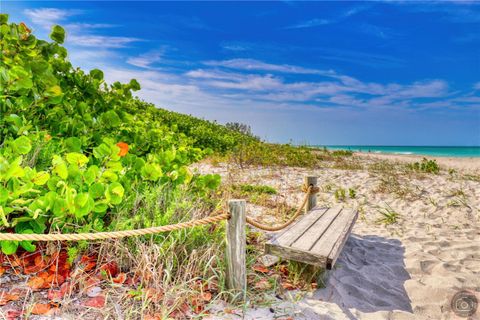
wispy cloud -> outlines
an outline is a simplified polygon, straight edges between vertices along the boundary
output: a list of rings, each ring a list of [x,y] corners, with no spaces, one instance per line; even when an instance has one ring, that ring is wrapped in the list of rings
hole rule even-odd
[[[473,87],[475,90],[480,90],[480,82],[478,82],[474,84]]]
[[[353,7],[347,10],[342,12],[336,16],[329,18],[315,18],[307,20],[285,27],[283,29],[295,29],[308,28],[327,25],[339,22],[347,18],[357,14],[367,9],[369,6],[356,6],[358,7]]]
[[[230,68],[230,69],[267,71],[288,73],[295,74],[314,74],[327,75],[331,73],[331,71],[312,69],[296,66],[285,64],[276,64],[266,63],[258,60],[252,59],[232,59],[230,60],[212,61],[208,61],[204,62],[204,65]]]
[[[70,31],[75,30],[73,31],[78,31],[95,29],[112,28],[118,26],[113,24],[93,23],[69,23],[65,25],[65,28]]]
[[[83,11],[77,10],[66,10],[55,8],[40,8],[36,9],[27,9],[22,12],[34,23],[48,30],[51,26],[67,19],[68,17],[76,15],[81,13]]]
[[[443,19],[451,22],[463,24],[472,24],[480,23],[480,10],[478,10],[478,1],[449,1],[447,2],[443,1],[439,1],[437,4],[421,3],[408,7],[408,9],[415,12],[436,13],[441,15]]]
[[[64,24],[67,31],[67,36],[66,43],[73,46],[99,48],[99,50],[125,48],[135,42],[143,41],[142,39],[131,37],[121,37],[93,34],[97,29],[111,28],[117,25],[98,23],[90,23],[68,22],[72,16],[80,15],[85,12],[81,10],[71,9],[67,10],[55,8],[38,8],[36,9],[26,9],[23,12],[34,24],[46,30],[50,29],[52,25],[59,24]]]
[[[69,40],[72,43],[77,46],[87,47],[108,48],[122,48],[127,47],[134,42],[143,41],[139,38],[125,37],[101,36],[102,35],[78,35],[72,34],[74,35],[70,35]]]
[[[326,71],[304,68],[300,66],[286,65],[278,65],[250,59],[239,59],[235,60],[217,61],[206,65],[216,68],[220,67],[228,67],[225,69],[197,69],[186,72],[185,76],[192,80],[190,83],[206,90],[210,90],[224,94],[235,93],[235,97],[253,98],[265,101],[293,101],[311,104],[319,101],[328,102],[333,106],[342,107],[360,107],[365,108],[381,106],[389,107],[411,105],[412,101],[425,98],[433,99],[446,97],[450,95],[449,87],[446,81],[438,79],[419,81],[408,84],[365,82],[347,75],[343,75],[331,70]],[[316,75],[319,79],[308,81],[288,81],[280,75],[285,73],[290,74],[306,73]],[[253,71],[269,72],[265,74],[249,73]]]
[[[140,55],[135,57],[131,57],[127,59],[127,63],[134,66],[149,69],[147,68],[152,68],[152,64],[162,61],[164,53],[165,53],[165,49],[158,49],[160,50],[151,51]]]
[[[358,28],[359,31],[365,34],[371,35],[386,40],[384,39],[389,39],[393,37],[396,33],[392,30],[389,28],[384,27],[368,23],[362,23]]]
[[[332,20],[316,18],[314,19],[313,19],[305,21],[292,25],[285,27],[285,29],[294,29],[307,28],[325,25],[327,25],[335,21]]]

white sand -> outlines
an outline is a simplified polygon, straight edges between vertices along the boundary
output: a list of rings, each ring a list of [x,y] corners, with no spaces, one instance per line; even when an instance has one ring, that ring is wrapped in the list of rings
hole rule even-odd
[[[376,173],[366,170],[345,170],[325,168],[311,170],[298,168],[264,169],[260,168],[236,171],[204,164],[198,166],[201,172],[218,172],[227,180],[243,181],[274,186],[282,194],[289,195],[284,199],[294,207],[303,196],[298,190],[304,175],[316,175],[323,190],[318,195],[319,205],[332,205],[337,202],[333,194],[336,188],[355,188],[357,195],[355,199],[346,199],[343,205],[359,207],[360,216],[324,289],[309,293],[299,300],[276,301],[273,305],[274,313],[267,308],[246,308],[245,319],[269,319],[291,317],[295,319],[456,319],[450,308],[451,297],[459,290],[466,289],[476,292],[480,302],[480,182],[465,178],[464,171],[470,174],[479,173],[480,163],[478,159],[467,159],[449,158],[438,161],[442,168],[448,167],[457,169],[453,176],[444,170],[438,175],[429,174],[423,175],[399,176],[400,187],[407,194],[403,196],[377,190],[382,180],[392,174]],[[388,226],[376,222],[380,216],[379,209],[388,205],[399,214],[399,222]],[[380,158],[411,162],[418,159],[412,156],[360,155],[361,163],[366,164]],[[247,213],[267,221],[275,219],[261,216],[265,210],[249,204]],[[213,318],[238,319],[238,316],[224,315],[220,312]],[[472,319],[480,319],[480,309]]]

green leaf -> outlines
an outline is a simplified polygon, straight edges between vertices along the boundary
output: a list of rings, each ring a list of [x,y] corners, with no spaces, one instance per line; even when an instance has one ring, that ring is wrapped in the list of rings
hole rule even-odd
[[[108,111],[102,114],[101,118],[103,123],[107,126],[110,127],[115,127],[120,125],[121,121],[120,117],[118,115],[115,111],[111,110]]]
[[[52,30],[50,36],[51,39],[60,44],[61,44],[64,42],[65,38],[65,31],[61,26],[57,25],[56,25],[52,27]]]
[[[14,254],[17,250],[18,246],[18,242],[16,241],[0,241],[1,249],[4,254],[9,255]]]
[[[89,159],[84,155],[80,153],[74,152],[70,153],[69,152],[66,156],[66,159],[69,164],[74,164],[78,166],[79,167],[81,167],[88,163]]]
[[[20,246],[29,252],[34,252],[36,249],[36,245],[33,244],[32,241],[20,241]],[[33,230],[29,229],[25,229],[21,231],[20,232],[20,233],[25,234],[33,234],[34,232]]]
[[[141,171],[141,175],[144,179],[152,181],[157,181],[162,175],[162,171],[160,166],[156,164],[147,163],[142,167]]]
[[[37,173],[36,174],[33,178],[32,181],[35,185],[39,185],[40,186],[46,184],[50,178],[50,174],[49,173],[44,171],[41,171]]]
[[[129,84],[130,89],[134,91],[137,91],[141,89],[141,87],[137,80],[135,79],[131,79],[130,83]]]
[[[9,15],[7,14],[2,14],[4,13],[0,14],[0,24],[6,24],[8,23],[8,19]]]
[[[97,69],[93,69],[90,71],[90,75],[93,79],[98,80],[103,80],[104,75],[102,70]]]
[[[89,194],[90,194],[92,198],[96,199],[101,197],[103,196],[105,192],[105,188],[103,184],[99,183],[93,183],[89,188]]]
[[[15,178],[19,178],[24,176],[25,174],[25,170],[19,165],[23,162],[23,157],[19,156],[12,162],[8,165],[6,172],[2,175],[0,175],[0,179],[2,179],[2,178],[6,181],[13,177]]]
[[[102,202],[96,202],[93,211],[96,213],[102,213],[107,211],[108,207],[108,205],[106,203]]]
[[[53,157],[52,163],[53,167],[53,173],[57,174],[59,177],[65,180],[68,176],[68,171],[67,166],[63,159],[59,156],[56,155],[54,156]]]
[[[22,136],[13,141],[13,145],[12,145],[15,152],[16,152],[19,154],[28,154],[30,151],[32,147],[30,139],[24,136]]]
[[[117,182],[113,182],[108,188],[105,195],[107,201],[113,204],[120,204],[122,200],[124,194],[124,190],[123,186],[119,183]]]
[[[100,159],[102,159],[110,155],[111,151],[110,147],[105,144],[102,143],[101,145],[95,148],[94,147],[93,153],[95,158]]]
[[[89,185],[90,185],[95,182],[95,181],[97,178],[100,171],[100,169],[95,165],[93,165],[89,167],[88,168],[83,174],[83,178],[85,183]]]
[[[54,203],[52,210],[55,216],[60,217],[61,217],[65,216],[67,208],[67,203],[64,199],[58,198],[57,198]]]
[[[20,246],[24,248],[26,251],[30,252],[34,252],[36,249],[36,245],[33,244],[32,241],[21,241],[20,244]]]
[[[0,185],[0,204],[4,203],[8,200],[9,194],[8,190],[4,187]]]
[[[70,137],[64,140],[64,142],[65,148],[66,146],[67,151],[72,152],[81,152],[82,143],[80,139],[76,137]]]
[[[94,207],[94,201],[90,196],[88,193],[79,193],[75,198],[75,215],[78,219],[79,218],[86,216],[87,214],[91,212]]]

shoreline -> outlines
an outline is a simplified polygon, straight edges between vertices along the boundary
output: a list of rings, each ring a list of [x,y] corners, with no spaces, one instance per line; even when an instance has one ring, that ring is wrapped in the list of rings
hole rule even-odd
[[[357,156],[368,159],[384,160],[388,160],[393,161],[404,163],[410,163],[420,161],[424,158],[431,160],[435,160],[439,166],[444,168],[451,169],[474,172],[480,171],[480,157],[456,157],[438,156],[434,156],[411,154],[401,154],[383,153],[361,152],[354,152],[354,155]]]

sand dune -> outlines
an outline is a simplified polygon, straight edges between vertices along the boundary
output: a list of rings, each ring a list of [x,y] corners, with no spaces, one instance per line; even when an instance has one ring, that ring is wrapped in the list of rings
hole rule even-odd
[[[218,172],[227,179],[235,179],[235,183],[244,182],[271,185],[278,189],[280,194],[288,195],[282,199],[295,206],[303,195],[297,191],[304,175],[317,175],[322,190],[318,195],[319,205],[333,205],[339,202],[334,196],[334,191],[339,188],[353,188],[357,192],[354,199],[347,198],[342,204],[359,208],[360,216],[334,270],[331,271],[325,288],[307,294],[299,301],[273,301],[274,314],[267,308],[245,310],[245,319],[270,319],[289,316],[298,319],[455,319],[450,306],[453,295],[460,290],[466,289],[476,293],[480,300],[480,180],[470,175],[477,173],[480,168],[478,160],[452,158],[446,162],[438,161],[443,169],[439,175],[429,174],[420,175],[388,172],[375,172],[367,168],[375,161],[389,159],[388,155],[363,155],[358,158],[364,169],[354,170],[345,170],[329,168],[310,169],[290,168],[273,169],[255,168],[234,172],[222,166],[215,167],[205,164],[198,168],[203,172]],[[390,225],[379,224],[380,211],[388,207],[398,213],[398,221]],[[275,221],[274,217],[264,215],[264,211],[257,206],[248,205],[248,214],[267,221]],[[420,157],[391,156],[392,161],[410,162]],[[453,174],[446,169],[452,167],[457,171]],[[228,318],[228,316],[219,314],[218,318]],[[471,319],[479,319],[479,312]]]

